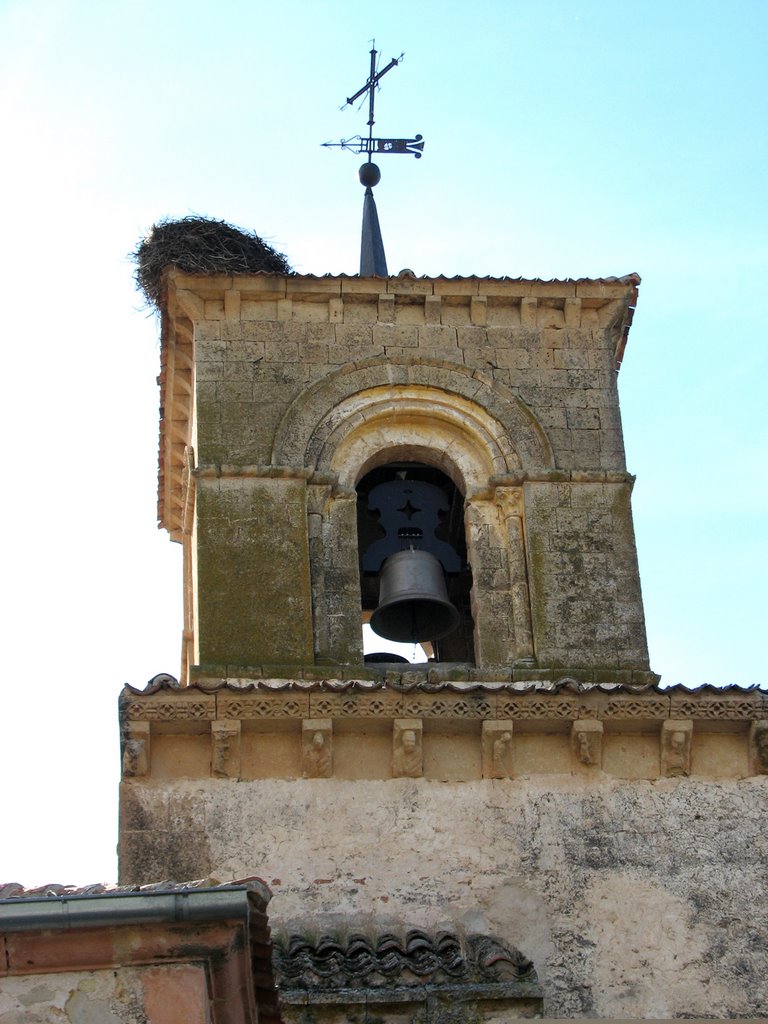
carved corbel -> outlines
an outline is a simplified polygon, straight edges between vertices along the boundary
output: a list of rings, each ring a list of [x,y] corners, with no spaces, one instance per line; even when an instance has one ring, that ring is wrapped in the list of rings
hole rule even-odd
[[[663,722],[661,732],[661,774],[667,776],[689,776],[691,768],[691,753],[693,722],[689,720],[671,719]]]
[[[131,722],[127,728],[126,737],[122,758],[122,778],[142,777],[148,775],[150,770],[150,722]]]
[[[423,776],[423,728],[421,719],[395,719],[393,723],[393,776],[415,778]]]
[[[482,724],[482,778],[495,779],[511,778],[513,774],[512,729],[512,722],[499,722],[485,720]]]
[[[211,739],[212,743],[211,766],[212,776],[219,778],[238,778],[240,771],[240,745],[241,725],[239,721],[211,721]]]
[[[602,722],[592,719],[576,720],[572,725],[571,738],[571,746],[574,759],[577,763],[589,768],[602,767],[602,752],[603,726]]]
[[[302,724],[302,774],[304,778],[330,778],[333,774],[333,724],[332,719],[305,719]]]

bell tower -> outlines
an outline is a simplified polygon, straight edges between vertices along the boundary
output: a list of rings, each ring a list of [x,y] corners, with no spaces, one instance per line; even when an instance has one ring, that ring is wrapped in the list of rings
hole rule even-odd
[[[541,678],[554,671],[625,680],[650,678],[630,505],[632,479],[625,470],[615,377],[636,297],[638,279],[550,282],[499,280],[274,276],[198,277],[170,271],[167,282],[161,472],[162,524],[185,546],[186,623],[182,682],[273,676],[295,666],[294,674],[336,668],[341,677],[362,667],[361,626],[363,616],[396,638],[437,643],[435,662]],[[388,607],[377,610],[379,588]]]
[[[656,980],[647,988],[635,981],[635,954],[617,965],[607,906],[641,903],[633,929],[652,951],[657,919],[677,921],[680,948],[698,948],[687,870],[660,870],[678,856],[680,828],[697,836],[713,814],[745,819],[742,802],[768,769],[768,711],[759,691],[659,689],[649,665],[617,393],[617,375],[637,297],[638,277],[553,281],[509,279],[294,275],[286,272],[194,273],[170,266],[163,275],[160,476],[160,522],[184,548],[185,625],[180,679],[158,675],[143,691],[126,686],[120,699],[123,752],[119,846],[121,882],[137,884],[163,878],[264,879],[274,891],[270,909],[286,1021],[352,1021],[363,1003],[385,1021],[421,1021],[418,999],[448,999],[458,1020],[487,1018],[488,1007],[516,1016],[540,1013],[542,993],[550,1016],[658,1016]],[[406,665],[383,653],[363,659],[362,625],[370,621],[382,634],[420,640],[427,661]],[[689,988],[669,980],[664,946],[656,974],[679,1013],[690,1012]],[[737,886],[727,895],[733,920],[748,919],[748,887]],[[723,852],[698,861],[695,875],[719,884]],[[621,974],[620,999],[611,987],[615,969]],[[711,849],[706,829],[696,849]]]

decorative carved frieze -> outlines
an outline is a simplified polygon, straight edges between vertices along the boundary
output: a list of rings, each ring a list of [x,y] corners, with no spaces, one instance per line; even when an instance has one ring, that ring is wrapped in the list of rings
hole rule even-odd
[[[403,698],[401,702],[402,713],[410,717],[431,718],[471,718],[481,719],[493,716],[493,704],[487,700],[471,700],[454,697],[409,696]]]
[[[219,717],[229,719],[238,719],[243,720],[273,718],[300,718],[307,717],[308,707],[308,696],[279,693],[269,695],[258,692],[251,694],[244,694],[240,697],[222,697],[219,701]]]
[[[709,719],[753,719],[759,706],[753,699],[735,700],[721,699],[687,699],[672,697],[671,716],[678,718]]]
[[[354,695],[313,694],[310,698],[310,706],[313,716],[333,718],[340,717],[371,717],[392,718],[400,716],[402,699],[399,693],[381,692],[372,694]]]
[[[572,699],[541,699],[509,698],[505,696],[499,696],[497,700],[496,717],[501,718],[572,720],[578,718],[580,707],[579,701]]]
[[[176,697],[172,699],[156,700],[139,700],[131,702],[124,707],[123,713],[126,719],[133,721],[174,720],[201,720],[212,719],[216,717],[216,705],[214,699],[200,694],[190,698],[184,697]]]
[[[628,698],[609,701],[600,714],[601,718],[631,719],[635,718],[646,719],[665,719],[669,713],[669,701],[662,698],[658,699],[638,697],[634,699]]]

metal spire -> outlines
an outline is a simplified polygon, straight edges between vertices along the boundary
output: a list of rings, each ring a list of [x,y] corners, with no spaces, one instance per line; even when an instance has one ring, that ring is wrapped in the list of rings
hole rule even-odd
[[[356,136],[336,142],[326,142],[323,146],[340,148],[368,156],[367,162],[361,165],[359,172],[360,183],[365,187],[361,247],[360,276],[388,276],[387,265],[377,211],[372,189],[380,180],[381,174],[377,165],[372,162],[372,153],[394,153],[414,155],[418,160],[422,155],[424,143],[420,134],[413,139],[386,139],[373,137],[375,93],[381,78],[402,61],[404,54],[392,59],[380,72],[376,70],[376,43],[370,52],[370,72],[366,83],[341,106],[342,110],[367,93],[369,102],[368,137]]]

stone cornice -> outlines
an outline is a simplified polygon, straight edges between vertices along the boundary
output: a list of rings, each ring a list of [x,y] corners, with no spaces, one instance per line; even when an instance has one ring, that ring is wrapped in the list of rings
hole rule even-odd
[[[602,682],[584,683],[567,676],[554,681],[429,680],[427,672],[407,671],[400,673],[390,672],[385,679],[251,679],[203,680],[183,688],[170,676],[155,677],[143,691],[126,684],[120,699],[122,721],[306,718],[381,718],[418,717],[451,719],[577,721],[582,719],[663,721],[667,719],[758,721],[768,717],[768,690],[757,687],[717,687],[705,685],[693,690],[680,685],[664,689],[653,683],[638,685]]]

